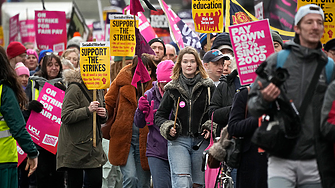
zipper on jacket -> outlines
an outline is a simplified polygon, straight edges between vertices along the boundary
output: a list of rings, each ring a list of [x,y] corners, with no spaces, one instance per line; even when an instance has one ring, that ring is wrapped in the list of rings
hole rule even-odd
[[[192,115],[191,108],[191,100],[189,100],[190,104],[190,109],[189,122],[189,133],[191,133],[191,113]]]

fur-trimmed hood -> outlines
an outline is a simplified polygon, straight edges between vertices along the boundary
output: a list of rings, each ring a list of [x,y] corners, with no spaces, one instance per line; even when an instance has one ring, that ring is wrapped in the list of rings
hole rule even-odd
[[[81,69],[77,68],[75,69],[67,69],[63,71],[62,76],[63,74],[63,79],[64,83],[68,83],[66,84],[73,82],[83,83],[80,70]]]
[[[185,96],[187,96],[189,95],[187,91],[185,89],[180,82],[180,78],[181,80],[180,76],[177,80],[173,80],[168,83],[164,88],[165,90],[169,90],[176,89],[182,94]],[[213,80],[212,80],[209,78],[201,78],[200,81],[195,84],[192,90],[192,93],[198,89],[198,88],[202,86],[207,87],[213,87],[215,86]]]

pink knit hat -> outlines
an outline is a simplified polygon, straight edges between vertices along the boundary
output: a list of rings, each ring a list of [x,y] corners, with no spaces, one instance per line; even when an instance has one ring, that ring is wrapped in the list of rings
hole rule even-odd
[[[29,73],[29,69],[21,62],[17,63],[15,66],[15,70],[18,76],[23,75],[29,75],[27,76],[31,75]]]
[[[171,78],[172,72],[174,65],[173,61],[169,60],[167,60],[160,62],[157,66],[156,72],[157,76],[157,81],[160,82],[166,82],[166,83],[172,80]]]
[[[33,55],[37,58],[37,62],[40,62],[38,60],[38,56],[36,51],[32,49],[27,49],[26,51],[27,55]]]

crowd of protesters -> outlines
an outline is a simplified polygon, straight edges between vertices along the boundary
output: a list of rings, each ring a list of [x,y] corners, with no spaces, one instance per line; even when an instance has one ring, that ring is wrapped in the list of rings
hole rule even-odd
[[[334,64],[335,50],[335,39],[331,39],[323,47],[320,41],[324,28],[324,14],[321,8],[316,5],[307,5],[300,8],[295,16],[295,38],[284,43],[277,31],[271,31],[275,53],[268,57],[265,69],[269,74],[275,74],[278,55],[282,49],[290,51],[284,66],[290,76],[281,87],[259,76],[251,86],[241,86],[232,44],[228,32],[199,35],[202,48],[201,53],[192,47],[179,48],[174,44],[166,44],[159,38],[151,39],[148,44],[156,55],[142,54],[141,59],[152,80],[145,83],[138,82],[136,88],[131,83],[139,62],[139,57],[123,57],[115,56],[111,62],[111,84],[108,90],[97,90],[97,100],[93,101],[93,92],[85,86],[80,73],[80,42],[85,41],[79,36],[73,37],[67,44],[67,49],[58,54],[49,49],[40,51],[28,48],[19,42],[11,42],[6,49],[0,47],[0,147],[0,187],[27,188],[61,187],[76,188],[84,187],[147,188],[192,188],[205,187],[205,173],[202,169],[203,153],[208,146],[210,137],[220,139],[209,150],[209,154],[224,165],[226,155],[225,134],[242,139],[241,157],[239,166],[232,169],[228,166],[230,174],[236,188],[282,188],[306,187],[310,188],[335,187],[335,159],[334,155],[335,117],[333,101],[335,100],[334,67],[329,82],[326,67],[318,74],[314,93],[309,101],[303,100],[316,69],[329,63]],[[299,111],[301,106],[305,107],[301,120],[301,130],[291,151],[283,156],[272,155],[261,150],[250,141],[259,124],[258,118],[274,107],[275,101],[283,94],[290,98]],[[37,99],[45,83],[51,84],[65,92],[61,116],[62,123],[60,128],[56,155],[34,143],[25,128],[32,111],[41,112],[44,106]],[[115,119],[109,131],[110,140],[102,138],[101,126],[116,113]],[[96,147],[92,147],[93,115],[95,111],[97,115],[97,137]],[[16,140],[28,156],[17,168],[18,157],[16,146]],[[207,45],[207,36],[210,36],[211,45]]]

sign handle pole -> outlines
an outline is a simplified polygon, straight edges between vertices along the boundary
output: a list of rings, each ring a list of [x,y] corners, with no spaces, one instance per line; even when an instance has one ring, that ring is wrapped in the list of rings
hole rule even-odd
[[[211,44],[210,33],[207,33],[207,51],[205,52],[210,51],[211,47]]]
[[[125,67],[125,56],[123,56],[122,61],[122,68]]]
[[[97,119],[96,115],[96,111],[94,111],[93,114],[93,147],[96,147],[96,117]],[[93,101],[96,101],[96,89],[93,89]]]

